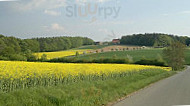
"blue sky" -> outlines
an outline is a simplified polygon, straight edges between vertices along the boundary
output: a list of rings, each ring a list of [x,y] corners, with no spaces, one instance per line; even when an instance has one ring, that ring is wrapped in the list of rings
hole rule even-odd
[[[190,0],[28,0],[6,1],[0,0],[0,34],[8,36],[13,36],[21,38],[46,37],[57,36],[82,36],[89,37],[97,41],[101,41],[110,40],[114,38],[119,38],[124,35],[139,33],[154,33],[152,32],[172,34],[183,36],[183,35],[190,36]]]

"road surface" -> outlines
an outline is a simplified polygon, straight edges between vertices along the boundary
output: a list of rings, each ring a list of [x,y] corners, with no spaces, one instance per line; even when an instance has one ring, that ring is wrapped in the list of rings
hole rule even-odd
[[[140,91],[132,96],[120,102],[113,105],[114,106],[169,106],[184,105],[188,105],[190,106],[190,67],[188,67],[186,71],[180,72],[178,74],[166,79],[160,81],[145,89]]]

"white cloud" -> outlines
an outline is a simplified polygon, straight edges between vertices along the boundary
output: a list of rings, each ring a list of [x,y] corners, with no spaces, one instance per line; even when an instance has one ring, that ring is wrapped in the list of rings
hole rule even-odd
[[[17,0],[0,0],[1,1],[19,1]]]
[[[165,13],[160,15],[164,16],[169,16],[169,14],[167,13]]]
[[[114,1],[112,0],[18,0],[18,1],[11,4],[12,7],[16,10],[24,11],[33,10],[41,9],[44,10],[55,9],[63,7],[67,6],[65,5],[73,4],[75,3],[80,5],[81,4],[88,3],[86,2],[91,3],[105,3],[109,1]]]
[[[172,13],[168,14],[170,13],[164,13],[160,15],[165,16],[177,15],[181,15],[190,14],[190,11],[177,11],[179,12]]]
[[[111,32],[106,29],[98,29],[99,32],[102,32],[108,34]]]
[[[136,22],[132,20],[128,21],[97,21],[91,24],[92,25],[102,26],[103,25],[132,25]]]
[[[114,1],[112,0],[75,0],[75,3],[80,5],[84,5],[84,3],[104,3],[110,1]]]
[[[51,29],[53,30],[60,31],[62,31],[66,29],[62,26],[56,23],[55,23],[51,25]]]
[[[182,14],[190,14],[190,11],[181,11],[183,12],[179,12]]]
[[[104,33],[104,35],[106,35],[104,39],[104,41],[109,41],[115,38],[119,38],[116,34],[114,30],[102,29],[98,29],[99,32]]]
[[[76,0],[76,2],[106,2],[111,0]]]
[[[106,2],[111,0],[96,0],[99,2]]]
[[[66,5],[66,1],[68,0],[30,0],[26,1],[28,0],[23,1],[25,0],[21,0],[12,4],[13,8],[24,11],[30,10],[41,9],[52,9],[56,8],[63,7]]]
[[[56,11],[50,10],[45,10],[44,13],[50,15],[54,16],[58,16],[62,14],[61,13]]]
[[[64,27],[57,23],[52,23],[54,24],[41,26],[42,29],[48,32],[66,32],[66,31],[65,27]]]

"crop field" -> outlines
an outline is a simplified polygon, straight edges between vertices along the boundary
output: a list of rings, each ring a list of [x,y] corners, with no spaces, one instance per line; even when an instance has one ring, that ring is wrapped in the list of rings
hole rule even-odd
[[[137,65],[132,65],[112,64],[76,64],[46,63],[25,62],[23,62],[22,62],[0,61],[0,90],[5,91],[5,92],[12,91],[19,88],[25,88],[37,86],[39,85],[44,86],[48,86],[66,83],[69,81],[76,81],[85,78],[86,76],[91,79],[95,78],[111,76],[115,74],[121,74],[125,73],[132,72],[149,69],[152,70],[161,70],[170,71],[171,69],[172,68],[164,67],[149,66]]]
[[[89,54],[91,52],[93,53],[97,51],[102,51],[100,50],[105,49],[105,51],[109,48],[110,48],[114,47],[112,48],[123,47],[121,46],[117,46],[113,45],[115,46],[109,45],[91,45],[89,46],[85,46],[78,48],[73,49],[65,51],[48,52],[44,52],[34,53],[35,56],[40,59],[43,54],[46,54],[47,55],[47,59],[61,58],[66,57],[72,56],[76,55],[76,52],[79,52],[80,55],[86,53],[84,54]],[[130,47],[132,46],[128,46],[126,47]]]
[[[47,59],[60,58],[62,57],[73,56],[77,53],[75,52],[79,52],[79,54],[83,54],[85,51],[87,54],[90,49],[84,49],[82,50],[72,50],[64,51],[50,52],[43,52],[33,54],[35,55],[39,58],[41,58],[42,55],[45,54],[47,55]]]
[[[22,62],[4,61],[0,61],[0,104],[3,106],[13,106],[17,105],[22,106],[58,106],[96,106],[105,105],[122,97],[127,95],[152,83],[168,77],[176,73],[168,67],[161,67],[151,66],[119,64],[70,64],[52,63]]]

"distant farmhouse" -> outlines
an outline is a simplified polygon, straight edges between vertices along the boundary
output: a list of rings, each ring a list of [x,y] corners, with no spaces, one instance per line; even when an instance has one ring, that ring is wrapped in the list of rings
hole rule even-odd
[[[113,39],[112,42],[112,44],[116,45],[120,44],[120,39]]]

